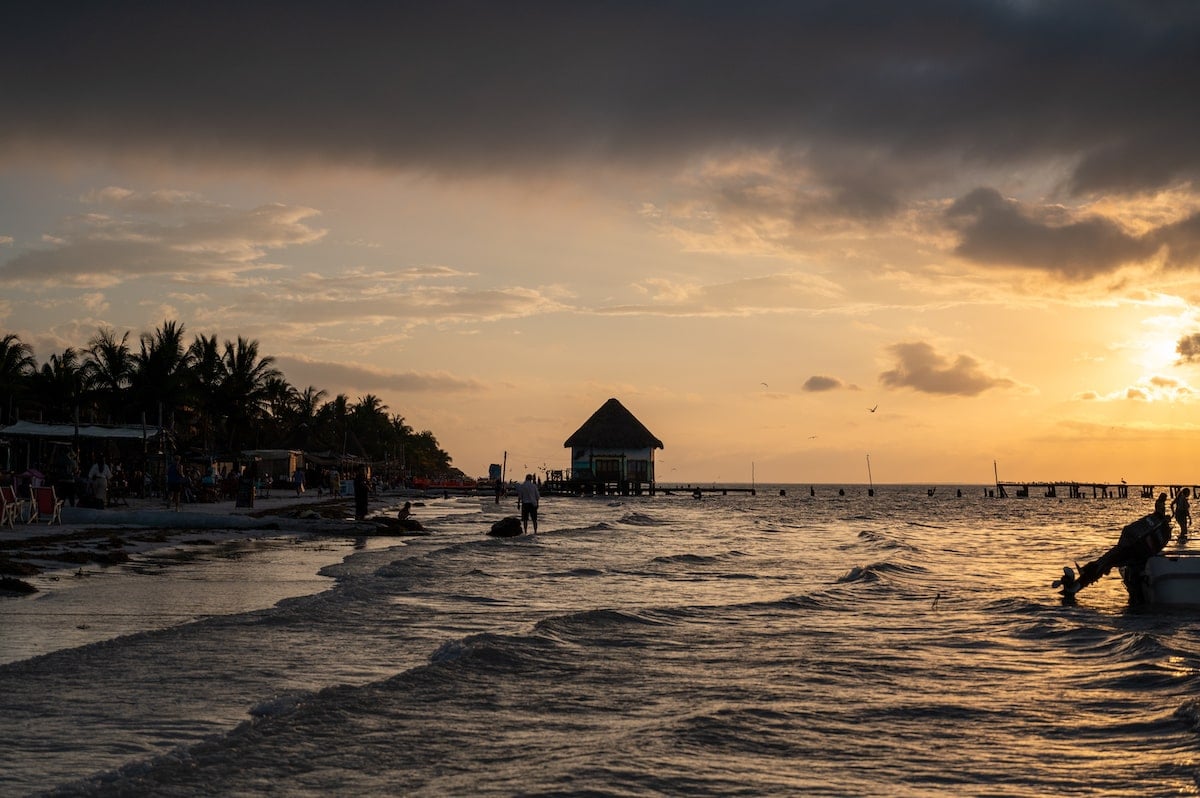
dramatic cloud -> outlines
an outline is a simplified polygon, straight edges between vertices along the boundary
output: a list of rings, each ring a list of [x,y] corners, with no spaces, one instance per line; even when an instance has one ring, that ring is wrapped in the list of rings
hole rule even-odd
[[[1107,402],[1129,401],[1144,402],[1165,402],[1190,400],[1195,394],[1195,390],[1185,382],[1172,378],[1160,376],[1153,376],[1122,389],[1117,390],[1107,394],[1092,390],[1079,394],[1074,398],[1086,401]]]
[[[364,392],[396,391],[405,393],[426,392],[477,392],[485,389],[485,385],[477,380],[458,377],[444,372],[393,372],[351,363],[321,361],[294,357],[280,356],[275,358],[275,365],[282,370],[294,385],[316,385],[334,391],[340,390],[339,386],[354,386],[353,390]]]
[[[271,204],[251,209],[237,209],[206,202],[194,195],[169,192],[141,195],[123,189],[109,188],[85,197],[84,202],[105,207],[109,212],[88,213],[66,219],[53,234],[46,235],[43,248],[22,250],[0,265],[0,276],[10,280],[40,283],[63,283],[90,286],[108,286],[141,276],[163,275],[185,280],[217,280],[248,271],[273,267],[262,260],[268,251],[318,241],[326,232],[306,223],[319,212],[310,208]]]
[[[1155,237],[1167,247],[1168,256],[1167,261],[1168,265],[1174,267],[1193,267],[1200,263],[1200,214],[1195,214],[1182,221],[1164,227],[1155,232]]]
[[[883,384],[892,387],[907,387],[921,392],[945,395],[974,396],[993,388],[1013,387],[1015,383],[1010,379],[989,375],[975,358],[961,354],[952,358],[936,352],[930,344],[923,342],[908,342],[892,345],[889,350],[896,360],[896,367],[881,374],[880,379]]]
[[[1180,339],[1177,344],[1177,351],[1180,356],[1182,362],[1195,362],[1200,361],[1200,333],[1194,333]]]
[[[7,10],[0,70],[5,76],[6,123],[0,131],[0,152],[70,144],[127,155],[282,163],[300,159],[458,173],[572,165],[599,159],[633,164],[682,161],[716,149],[783,149],[808,162],[834,202],[851,215],[887,213],[900,189],[955,175],[962,164],[1067,164],[1072,192],[1137,191],[1194,178],[1200,158],[1191,133],[1199,127],[1194,81],[1200,16],[1193,4],[1079,0],[1048,3],[926,0],[831,3],[618,2],[586,4],[528,0],[509,3],[291,3],[286,7],[237,2],[153,5],[117,0],[63,9],[51,3],[21,3]],[[905,166],[881,182],[867,165],[876,158]]]
[[[680,283],[662,278],[650,278],[636,286],[652,300],[648,304],[615,306],[597,309],[597,313],[608,315],[717,316],[743,316],[766,312],[816,311],[829,308],[832,300],[839,298],[843,291],[828,279],[819,276],[799,273],[780,273],[711,284]]]
[[[1149,257],[1159,248],[1156,243],[1128,234],[1112,221],[1096,216],[1076,220],[1061,207],[1037,209],[1005,198],[995,189],[977,189],[954,203],[945,214],[951,225],[958,229],[962,238],[955,251],[961,256],[977,263],[1034,268],[1058,273],[1068,278],[1085,279]]]

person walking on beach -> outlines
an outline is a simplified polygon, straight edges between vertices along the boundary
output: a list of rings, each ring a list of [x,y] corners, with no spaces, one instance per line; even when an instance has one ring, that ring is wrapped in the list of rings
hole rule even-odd
[[[184,478],[180,456],[176,456],[168,466],[166,475],[168,498],[169,505],[176,511],[180,510],[180,505],[183,489]]]
[[[498,477],[495,481],[494,486],[495,500],[495,504],[499,505],[504,489],[502,480]]]
[[[366,518],[368,507],[369,489],[368,480],[364,468],[360,467],[356,471],[353,483],[354,488],[355,508],[355,514],[356,520],[362,520]]]
[[[1183,487],[1172,502],[1172,507],[1175,519],[1181,529],[1177,540],[1181,543],[1186,543],[1188,538],[1188,528],[1190,520],[1190,509],[1189,504],[1190,488]]]
[[[529,523],[533,523],[534,534],[537,534],[538,526],[538,508],[540,496],[537,485],[532,474],[527,474],[524,481],[517,486],[516,490],[521,510],[521,516],[524,533],[528,533]]]

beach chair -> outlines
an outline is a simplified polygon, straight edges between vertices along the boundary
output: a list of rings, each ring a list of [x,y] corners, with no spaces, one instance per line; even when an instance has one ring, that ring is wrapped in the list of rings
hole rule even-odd
[[[57,497],[53,486],[32,487],[33,508],[31,512],[31,522],[45,516],[47,525],[57,524],[62,525],[61,511],[64,501]]]
[[[21,511],[21,507],[16,495],[15,489],[11,486],[0,486],[0,525],[6,524],[11,528],[15,528],[15,523]]]

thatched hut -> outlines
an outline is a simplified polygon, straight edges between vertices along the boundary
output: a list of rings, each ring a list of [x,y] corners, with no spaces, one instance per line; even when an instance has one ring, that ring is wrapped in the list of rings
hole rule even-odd
[[[655,480],[654,465],[654,450],[664,448],[664,444],[615,398],[610,398],[572,435],[565,441],[564,447],[571,449],[571,482],[589,484],[593,490],[600,492],[641,492],[644,488],[653,492]]]

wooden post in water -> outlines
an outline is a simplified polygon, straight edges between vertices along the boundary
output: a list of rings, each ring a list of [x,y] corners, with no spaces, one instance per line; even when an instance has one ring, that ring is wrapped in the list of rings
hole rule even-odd
[[[869,454],[866,455],[867,466],[868,472],[869,484],[868,497],[874,497],[873,481],[872,474],[871,476],[870,459]]]

